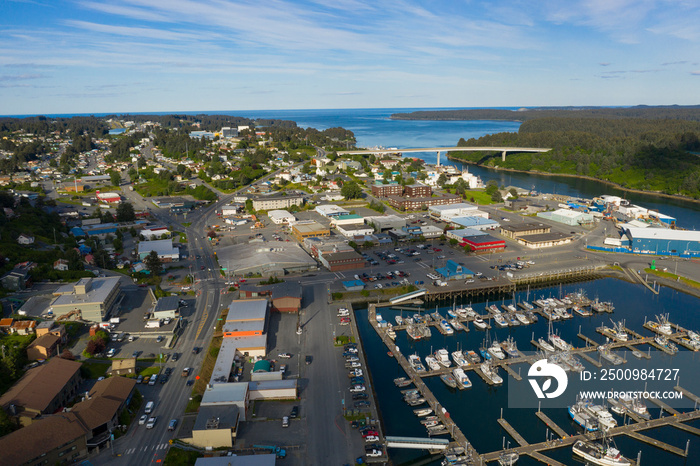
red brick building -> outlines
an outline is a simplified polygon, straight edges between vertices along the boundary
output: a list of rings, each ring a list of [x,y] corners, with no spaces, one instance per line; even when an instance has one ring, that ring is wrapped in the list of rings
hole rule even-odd
[[[365,267],[366,263],[364,258],[354,250],[345,252],[329,253],[324,254],[319,257],[320,262],[330,271],[333,272],[348,270],[361,269]]]
[[[431,197],[432,191],[430,186],[418,183],[415,184],[404,186],[404,197],[411,198]]]
[[[398,195],[400,196],[403,192],[403,186],[399,184],[394,182],[394,183],[385,184],[381,183],[376,183],[371,186],[371,191],[373,196],[378,197],[387,197],[393,195]]]
[[[427,197],[409,198],[397,196],[389,196],[388,199],[390,205],[395,208],[401,210],[421,210],[424,206],[427,208],[437,205],[444,205],[453,204],[461,202],[461,197],[454,195],[447,195],[439,197]]]

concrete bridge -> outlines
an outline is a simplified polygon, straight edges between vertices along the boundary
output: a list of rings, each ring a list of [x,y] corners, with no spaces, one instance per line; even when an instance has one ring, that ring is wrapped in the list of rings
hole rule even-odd
[[[474,151],[485,152],[501,152],[503,162],[508,152],[514,153],[521,152],[526,152],[541,153],[550,151],[552,148],[537,148],[517,147],[495,146],[482,146],[480,147],[443,147],[421,148],[393,149],[379,149],[359,150],[337,151],[338,155],[354,155],[358,154],[362,155],[375,154],[403,153],[422,152],[437,152],[437,165],[440,166],[440,156],[441,152],[455,152],[459,151],[468,152]]]

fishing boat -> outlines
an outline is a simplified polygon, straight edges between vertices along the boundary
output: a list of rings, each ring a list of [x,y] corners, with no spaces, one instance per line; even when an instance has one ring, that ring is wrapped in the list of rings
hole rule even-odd
[[[423,315],[422,315],[418,313],[414,313],[412,317],[415,323],[423,323],[424,321]]]
[[[450,357],[449,356],[449,352],[445,349],[444,348],[436,351],[435,356],[439,364],[445,367],[450,367],[451,365]]]
[[[688,337],[692,340],[696,341],[700,341],[700,334],[690,330],[688,330],[687,333]]]
[[[467,318],[468,316],[468,312],[467,308],[460,306],[455,309],[454,312],[459,318]]]
[[[612,312],[614,309],[612,302],[602,302],[600,301],[596,298],[590,305],[592,310],[599,313],[606,312]]]
[[[538,322],[538,315],[533,312],[532,310],[528,310],[527,312],[526,310],[526,317],[527,317],[529,321],[534,323]]]
[[[401,377],[394,379],[394,382],[397,387],[405,387],[411,384],[412,384],[412,382],[409,378],[405,377]]]
[[[453,375],[459,389],[464,389],[469,388],[473,385],[464,370],[459,367],[454,369],[453,370]]]
[[[413,325],[415,323],[413,318],[411,317],[407,317],[404,319],[404,323],[408,325]]]
[[[413,410],[414,414],[419,417],[424,417],[429,415],[433,413],[433,410],[430,408],[421,408]]]
[[[628,341],[628,335],[625,330],[625,326],[624,321],[615,322],[611,320],[613,327],[610,332],[612,333],[613,337],[616,341],[620,341],[624,342]]]
[[[555,312],[554,308],[547,307],[543,307],[542,310],[543,314],[551,321],[555,320],[559,320],[560,318],[559,314]]]
[[[465,329],[465,327],[456,319],[451,319],[448,321],[449,323],[455,331],[464,331]]]
[[[534,306],[526,301],[523,301],[517,304],[524,310],[528,310],[532,311],[534,308]]]
[[[413,407],[418,406],[425,403],[426,399],[422,397],[412,397],[410,398],[405,400],[408,405]]]
[[[425,360],[429,369],[432,370],[438,370],[440,369],[440,365],[438,361],[434,356],[430,355],[429,355],[425,357]]]
[[[497,372],[497,368],[491,366],[490,362],[485,362],[481,364],[480,368],[484,376],[494,384],[503,384],[503,379],[499,376]]]
[[[573,318],[573,315],[566,310],[565,308],[561,307],[557,307],[556,309],[555,307],[555,312],[563,319],[568,319]]]
[[[468,318],[471,317],[475,317],[478,315],[476,311],[470,306],[467,306],[465,311]]]
[[[590,414],[595,417],[598,422],[599,427],[605,430],[616,427],[617,426],[617,422],[610,412],[603,406],[601,405],[594,404],[590,402],[584,402],[584,409]]]
[[[467,360],[472,364],[477,364],[481,363],[481,359],[479,356],[476,352],[472,350],[468,350],[465,355]]]
[[[673,343],[668,340],[665,336],[659,335],[654,336],[654,341],[660,346],[669,352],[675,354],[678,350],[677,346]]]
[[[517,345],[515,340],[512,336],[508,336],[506,340],[501,343],[501,346],[504,352],[511,358],[516,358],[520,356],[520,355],[517,349]]]
[[[601,345],[597,348],[602,358],[614,365],[619,365],[623,363],[624,359],[620,356],[615,353],[610,349],[609,345]]]
[[[387,328],[386,334],[391,340],[395,340],[396,338],[396,334],[393,328]]]
[[[520,325],[520,321],[517,319],[513,313],[507,313],[509,314],[505,314],[505,317],[510,326],[518,326]]]
[[[651,321],[647,322],[648,326],[657,333],[667,336],[671,335],[673,332],[671,324],[668,321],[668,317],[662,314],[656,316],[657,321]]]
[[[571,371],[578,372],[582,372],[585,368],[578,358],[572,354],[568,352],[561,353],[561,360],[571,368]]]
[[[451,353],[452,360],[453,360],[456,366],[460,367],[469,365],[469,361],[467,361],[465,357],[463,352],[459,350],[458,350]]]
[[[479,353],[484,360],[491,360],[491,356],[489,352],[488,351],[487,347],[483,346],[479,348]]]
[[[692,350],[692,351],[696,351],[700,350],[700,341],[696,340],[686,337],[681,337],[680,342],[686,347]]]
[[[429,315],[437,322],[441,322],[445,318],[437,311],[434,312]]]
[[[526,315],[520,312],[516,312],[515,315],[516,319],[522,324],[525,325],[527,325],[531,322],[527,319]]]
[[[543,338],[541,336],[538,340],[540,347],[549,352],[554,352],[555,348]]]
[[[454,334],[454,331],[447,320],[443,319],[439,321],[439,325],[442,330],[445,334],[450,335]]]
[[[423,323],[429,323],[433,320],[430,314],[427,314],[423,315]]]
[[[421,361],[420,362],[420,357],[416,354],[412,354],[414,355],[409,355],[409,363],[414,370],[414,371],[419,372],[423,372],[426,370]]]
[[[548,337],[553,346],[557,349],[564,351],[568,351],[572,349],[574,347],[555,334],[553,333]]]
[[[401,325],[403,324],[403,320],[402,316],[398,315],[395,318],[396,323],[397,325]]]
[[[451,388],[455,388],[457,387],[457,383],[455,377],[450,373],[440,374],[440,378],[444,384]]]
[[[646,405],[642,399],[628,396],[623,392],[619,398],[619,402],[623,404],[626,409],[640,417],[644,419],[649,420],[651,416]]]
[[[574,422],[589,432],[596,431],[599,429],[598,420],[585,409],[587,402],[583,401],[577,401],[575,404],[568,407],[568,413]]]
[[[492,344],[488,349],[487,351],[496,359],[501,360],[505,359],[506,356],[500,344],[497,340],[494,340]]]
[[[478,315],[474,318],[473,323],[475,327],[476,328],[480,330],[485,330],[487,327],[487,323]]]
[[[573,312],[583,317],[588,317],[593,315],[593,313],[589,310],[583,307],[578,305],[574,305],[572,309],[573,309]]]
[[[408,325],[406,328],[407,336],[413,340],[419,340],[423,338],[423,333],[418,325]]]
[[[572,452],[576,455],[593,464],[604,466],[628,466],[632,464],[628,459],[621,455],[621,453],[615,448],[606,443],[602,444],[590,441],[577,440],[572,447]]]

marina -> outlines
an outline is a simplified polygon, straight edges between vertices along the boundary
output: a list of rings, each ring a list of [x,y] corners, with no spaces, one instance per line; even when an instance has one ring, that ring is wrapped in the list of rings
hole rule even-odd
[[[393,349],[394,357],[415,385],[444,428],[438,431],[450,436],[452,445],[466,447],[466,456],[477,459],[474,463],[496,461],[503,452],[502,450],[485,453],[478,452],[447,409],[448,403],[439,400],[436,391],[442,391],[428,381],[437,376],[448,374],[454,379],[454,366],[416,372],[411,370],[409,365],[402,363],[403,358],[397,345],[406,343],[395,343],[385,335],[385,330],[375,325],[372,325],[386,346]],[[631,360],[650,360],[649,348],[663,350],[654,346],[655,336],[629,331],[627,340],[616,340],[600,332],[596,332],[604,338],[603,342],[587,336],[585,330],[580,330],[576,334],[584,345],[572,345],[564,334],[562,340],[571,346],[569,350],[570,354],[582,358],[584,363],[599,367],[613,367],[609,361],[602,357],[598,349],[602,344],[609,350],[622,353],[623,366],[629,363],[629,358],[624,358],[624,354],[631,354],[631,350],[638,352],[641,356]],[[533,442],[519,433],[520,428],[511,421],[498,416],[494,419],[499,427],[518,445],[505,451],[516,453],[521,457],[529,457],[533,459],[544,458],[547,464],[556,464],[557,460],[546,455],[548,451],[566,446],[570,447],[582,434],[568,434],[566,428],[562,428],[562,421],[556,421],[549,415],[542,411],[534,411],[535,415],[552,434],[559,436],[560,440],[556,445],[550,442]],[[637,432],[664,426],[670,426],[682,422],[691,421],[700,418],[697,411],[683,412],[666,405],[667,409],[660,407],[667,413],[678,412],[677,416],[668,416],[647,421],[633,413],[626,414],[630,422],[625,425],[610,425],[607,430],[612,437],[621,435],[677,455],[682,449]],[[541,356],[530,354],[529,349],[545,351],[537,340],[537,331],[531,340],[532,347],[524,352],[517,349],[517,357],[506,356],[502,359],[492,356],[487,366],[496,370],[503,368],[510,383],[521,383],[523,377],[522,364],[526,369]],[[467,364],[460,367],[466,376],[471,371],[484,386],[499,387],[484,370],[483,366],[467,360]],[[686,330],[681,325],[675,325],[669,339],[674,341],[681,338],[689,338]],[[372,314],[385,305],[383,302],[368,306],[368,321],[373,324]],[[447,342],[461,334],[456,332],[452,334],[440,334],[439,339]],[[453,318],[463,322],[473,322],[474,317],[466,317],[463,313]],[[397,342],[401,340],[400,336],[405,327],[393,326],[398,335]],[[480,315],[485,321],[493,320],[492,312]],[[695,434],[693,426],[684,425],[691,430],[678,430]],[[527,326],[508,326],[512,328],[521,328],[527,332]],[[628,457],[634,458],[636,452],[627,452]],[[434,327],[436,323],[434,318],[428,325]],[[465,347],[461,352],[466,355],[469,349]],[[617,329],[627,328],[629,324],[621,325]],[[466,396],[471,392],[471,388],[463,392]],[[534,311],[541,315],[541,307]],[[508,327],[499,330],[509,332]],[[693,397],[692,392],[682,388]],[[660,406],[652,402],[653,407]],[[447,385],[439,381],[439,385]],[[609,314],[604,312],[601,317]],[[448,347],[445,351],[452,351]],[[676,390],[681,391],[680,386]]]

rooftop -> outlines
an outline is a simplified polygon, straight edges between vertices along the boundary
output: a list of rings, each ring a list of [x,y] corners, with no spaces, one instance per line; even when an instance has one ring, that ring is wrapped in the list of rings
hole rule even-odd
[[[73,286],[72,292],[58,296],[51,304],[51,306],[62,305],[68,305],[80,303],[103,303],[114,289],[119,287],[119,283],[120,277],[107,277],[103,278],[94,278],[82,279]],[[81,290],[75,287],[84,285],[86,293],[76,293]],[[65,292],[66,287],[60,287],[57,291]]]
[[[179,308],[179,302],[180,298],[177,296],[166,296],[158,299],[154,308],[154,312],[176,310]]]
[[[39,411],[44,411],[54,398],[80,369],[82,365],[80,362],[54,357],[44,364],[28,370],[0,399],[0,406],[6,409],[11,404],[29,408]]]
[[[221,429],[231,429],[236,427],[239,415],[239,410],[236,405],[222,406],[200,406],[193,429],[195,431]]]
[[[501,225],[501,229],[504,230],[514,232],[522,232],[534,230],[543,228],[548,229],[552,227],[539,223],[514,223],[516,224]]]
[[[231,404],[245,400],[248,390],[248,382],[233,382],[235,383],[216,384],[208,386],[202,397],[201,406],[205,406]]]
[[[265,299],[252,299],[248,300],[234,300],[229,306],[229,310],[226,319],[226,323],[231,322],[251,321],[260,320],[264,321],[266,317],[268,308],[268,301]]]

